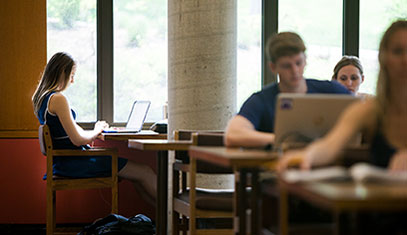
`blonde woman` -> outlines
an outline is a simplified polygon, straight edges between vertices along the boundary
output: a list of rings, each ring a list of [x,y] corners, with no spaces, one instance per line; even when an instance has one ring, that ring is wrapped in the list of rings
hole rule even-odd
[[[93,130],[84,130],[75,122],[76,114],[70,107],[67,99],[62,92],[68,88],[75,80],[76,65],[71,56],[65,53],[59,52],[52,56],[45,68],[41,79],[32,99],[35,114],[41,124],[46,124],[49,126],[53,143],[55,149],[78,149],[89,148],[88,144],[101,136],[102,129],[108,126],[106,122],[102,121],[96,122]],[[101,157],[73,157],[54,158],[53,174],[57,175],[76,178],[105,176],[111,172],[111,160],[109,156]],[[139,190],[140,194],[147,200],[152,203],[156,195],[156,175],[148,165],[142,165],[119,157],[118,163],[119,177],[125,178],[134,182],[137,189],[139,184],[143,187],[145,191]]]

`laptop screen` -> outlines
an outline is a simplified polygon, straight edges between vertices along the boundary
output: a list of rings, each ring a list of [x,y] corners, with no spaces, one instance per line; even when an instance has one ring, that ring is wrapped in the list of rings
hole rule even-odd
[[[275,130],[275,148],[281,147],[282,142],[289,143],[307,143],[323,136],[334,126],[338,118],[346,107],[357,100],[359,99],[350,95],[318,94],[297,94],[288,93],[279,95],[276,107]]]
[[[126,129],[132,129],[141,130],[143,124],[150,106],[150,101],[135,101],[133,104],[132,110],[131,110],[128,121],[126,127]]]

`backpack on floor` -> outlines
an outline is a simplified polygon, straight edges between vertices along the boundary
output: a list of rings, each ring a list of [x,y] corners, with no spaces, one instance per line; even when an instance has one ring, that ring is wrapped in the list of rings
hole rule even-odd
[[[111,214],[103,218],[97,220],[93,223],[85,227],[78,235],[151,235],[155,234],[155,229],[151,219],[146,216],[142,214],[137,215],[129,218],[119,215],[115,214]]]

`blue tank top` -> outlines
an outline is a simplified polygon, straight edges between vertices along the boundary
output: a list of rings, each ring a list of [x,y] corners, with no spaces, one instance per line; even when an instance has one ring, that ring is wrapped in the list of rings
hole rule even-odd
[[[54,149],[77,149],[90,148],[86,146],[75,146],[71,141],[65,131],[59,119],[55,114],[51,114],[48,110],[49,101],[52,96],[56,92],[52,92],[47,95],[43,101],[39,110],[37,116],[41,125],[46,124],[49,126],[50,131],[52,138],[53,145]],[[72,108],[71,110],[74,120],[76,119],[76,113]]]
[[[381,129],[379,124],[379,128],[378,128],[374,137],[372,143],[370,150],[370,159],[372,164],[382,167],[387,168],[392,157],[397,151],[397,149],[388,142]]]

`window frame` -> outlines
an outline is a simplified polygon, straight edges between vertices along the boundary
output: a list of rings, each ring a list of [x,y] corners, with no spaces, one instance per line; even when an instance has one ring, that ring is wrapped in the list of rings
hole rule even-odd
[[[342,29],[342,55],[352,55],[359,56],[359,29],[360,7],[360,0],[343,0]],[[262,87],[263,87],[271,83],[277,82],[277,77],[271,73],[268,67],[268,63],[266,55],[264,52],[266,45],[267,40],[269,36],[278,32],[278,10],[279,12],[278,4],[279,0],[263,0],[262,3],[262,69]]]
[[[113,98],[114,93],[113,82],[114,61],[113,28],[113,0],[97,0],[97,16],[96,20],[97,28],[97,116],[97,120],[104,120],[109,123],[113,123]],[[268,62],[264,52],[267,39],[271,35],[278,32],[278,4],[279,0],[262,0],[262,31],[261,52],[262,56],[261,65],[261,88],[277,81],[276,76],[271,73],[268,67]],[[343,0],[342,49],[342,55],[348,54],[358,56],[359,54],[359,34],[360,0]],[[79,123],[86,128],[91,128],[94,123]],[[124,125],[124,123],[114,123],[116,125]],[[151,123],[146,123],[146,125],[151,125]]]
[[[97,120],[105,120],[109,123],[113,123],[113,69],[114,71],[113,62],[114,55],[113,52],[114,48],[113,41],[113,0],[97,0],[97,17],[96,21],[97,27]]]

